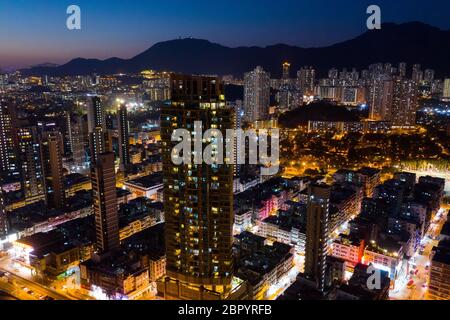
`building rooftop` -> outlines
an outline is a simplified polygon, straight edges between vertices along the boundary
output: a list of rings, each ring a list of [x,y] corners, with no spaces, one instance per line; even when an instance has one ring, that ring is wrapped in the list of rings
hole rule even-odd
[[[37,202],[22,208],[17,209],[12,211],[8,214],[8,218],[10,225],[11,230],[16,231],[22,231],[32,227],[38,223],[46,222],[47,218],[47,210],[44,202]]]
[[[66,188],[69,188],[75,185],[90,182],[90,178],[84,175],[76,173],[72,173],[74,174],[69,174],[64,177],[64,184]]]
[[[243,231],[243,232],[237,235],[235,235],[235,240],[236,238],[239,242],[243,242],[250,243],[248,242],[259,243],[265,243],[266,239],[266,238],[263,237],[255,234],[248,231]]]
[[[296,281],[277,299],[280,300],[302,300],[306,301],[321,300],[327,300],[326,296],[320,291],[316,287],[316,283],[307,279],[301,274],[299,274]]]
[[[249,281],[258,281],[257,275],[263,276],[269,273],[282,263],[289,259],[293,256],[292,252],[293,248],[288,245],[276,242],[271,245],[265,245],[252,252],[239,253],[239,257],[236,262],[239,270],[240,271],[239,276],[245,280],[247,280],[244,275],[250,275]]]
[[[117,196],[118,198],[123,197],[129,196],[133,194],[128,190],[121,188],[117,188]]]
[[[298,229],[304,233],[306,233],[306,216],[299,215],[292,211],[282,211],[280,210],[276,216],[270,216],[262,221],[266,223],[278,226],[279,228],[287,231],[291,231],[294,228]]]
[[[235,196],[235,205],[241,207],[249,208],[250,207],[256,207],[261,206],[263,201],[270,199],[274,195],[279,195],[282,191],[292,189],[289,185],[288,180],[280,177],[276,177],[243,192]]]
[[[340,234],[338,238],[338,239],[335,240],[335,243],[339,243],[347,245],[358,246],[356,247],[360,246],[362,240],[357,237],[353,235]]]
[[[450,221],[447,221],[443,226],[442,230],[441,231],[441,235],[443,235],[449,237],[450,237]]]
[[[122,204],[119,211],[119,224],[121,228],[122,228],[138,220],[142,219],[147,216],[154,214],[154,210],[161,211],[163,210],[163,204],[159,202],[154,203],[149,199],[144,197],[140,197],[132,200],[125,204]],[[155,215],[152,216],[156,219]]]
[[[339,184],[333,184],[332,187],[330,197],[330,202],[337,205],[344,201],[348,200],[356,195],[356,190],[352,189],[347,185]]]
[[[146,259],[143,259],[146,255],[150,260],[157,259],[165,255],[164,237],[164,225],[161,224],[145,230],[125,240],[121,245],[120,250],[113,252],[109,255],[94,258],[88,261],[83,263],[88,269],[102,273],[106,275],[115,276],[119,275],[125,277],[138,273],[145,269]]]
[[[155,173],[150,175],[142,177],[126,182],[127,185],[132,185],[144,188],[146,189],[151,188],[158,186],[158,187],[163,184],[163,177],[162,173]]]
[[[55,231],[51,231],[47,233],[37,233],[33,235],[26,237],[20,239],[16,241],[16,243],[29,247],[35,250],[51,245],[53,245],[64,239],[63,235],[59,232]]]
[[[432,260],[434,262],[442,263],[443,264],[450,265],[450,242],[449,240],[446,240],[439,242],[439,246],[434,248],[435,253]]]
[[[349,169],[341,168],[342,169],[338,169],[335,173],[336,175],[343,174],[349,174],[354,173],[354,171]]]
[[[51,253],[56,254],[60,254],[71,250],[78,247],[78,246],[73,243],[69,242],[65,242],[61,241],[45,247],[38,249],[34,250],[31,254],[32,255],[41,258],[46,256]]]
[[[52,253],[55,254],[60,254],[78,247],[81,245],[92,243],[92,239],[83,239],[83,235],[77,232],[75,226],[75,222],[79,223],[82,221],[73,220],[70,224],[51,231],[47,233],[37,233],[31,236],[25,237],[16,241],[17,244],[28,247],[31,249],[30,255],[35,257],[42,258]],[[67,228],[72,232],[65,232]]]
[[[377,295],[377,293],[373,291],[368,290],[360,286],[353,286],[346,284],[342,284],[339,288],[336,293],[336,300],[348,300],[348,295],[353,297],[358,300],[374,300],[374,299]]]
[[[377,242],[369,242],[366,249],[367,250],[377,253],[397,258],[402,249],[403,245],[398,241],[390,237],[380,237]]]
[[[142,271],[142,267],[140,261],[140,257],[137,255],[133,255],[123,251],[117,251],[108,256],[103,256],[98,259],[91,259],[81,264],[85,265],[90,271],[97,271],[103,274],[111,276],[121,276],[124,278]]]
[[[357,173],[367,176],[371,177],[376,175],[380,173],[381,171],[378,169],[368,167],[364,167],[357,171]]]

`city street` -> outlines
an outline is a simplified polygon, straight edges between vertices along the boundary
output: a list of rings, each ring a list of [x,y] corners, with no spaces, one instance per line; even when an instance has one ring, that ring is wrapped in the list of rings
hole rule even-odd
[[[441,230],[447,219],[448,211],[441,209],[431,223],[429,230],[421,243],[423,250],[422,252],[417,252],[409,261],[413,274],[409,274],[406,278],[398,279],[396,283],[396,288],[390,292],[390,298],[393,300],[422,300],[426,298],[427,289],[429,274],[429,268],[431,261],[432,248],[438,244],[438,240],[432,240],[440,235]]]
[[[278,281],[278,283],[272,285],[269,289],[267,293],[268,300],[275,300],[287,289],[295,282],[299,273],[303,271],[304,265],[304,257],[299,255],[295,254],[294,259],[294,265],[290,271]]]
[[[0,290],[2,290],[21,300],[43,300],[46,298],[56,300],[76,300],[76,298],[72,298],[47,287],[31,279],[31,274],[29,275],[19,269],[11,267],[11,260],[7,257],[0,258],[0,271],[6,273],[0,280]]]
[[[3,269],[0,269],[0,271],[7,273],[0,280],[0,290],[2,290],[21,300],[72,300],[65,296],[45,287],[41,285],[18,276],[10,273]]]

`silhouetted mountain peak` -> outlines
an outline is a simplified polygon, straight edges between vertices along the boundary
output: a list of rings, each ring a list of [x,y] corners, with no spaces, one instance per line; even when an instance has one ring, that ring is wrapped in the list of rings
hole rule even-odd
[[[346,67],[365,68],[370,64],[380,62],[398,63],[403,61],[409,64],[420,63],[426,67],[435,69],[437,76],[448,76],[450,72],[450,31],[445,31],[421,22],[410,22],[405,24],[387,23],[383,24],[381,30],[370,30],[353,39],[322,48],[304,48],[282,44],[277,44],[264,47],[243,47],[231,48],[202,39],[188,38],[171,40],[157,43],[147,50],[128,60],[116,58],[104,60],[77,58],[62,66],[55,68],[39,67],[24,71],[29,74],[74,75],[95,73],[104,74],[111,74],[121,72],[138,72],[144,69],[164,70],[185,73],[218,74],[232,74],[239,76],[259,65],[276,77],[281,76],[281,64],[286,61],[290,62],[293,71],[298,70],[303,65],[312,65],[317,69],[319,77],[325,75],[328,69],[333,67],[340,68]]]
[[[43,67],[52,68],[60,66],[57,64],[52,63],[48,62],[44,62],[46,63],[42,63],[37,65],[32,66],[32,68],[36,68]]]
[[[157,43],[147,50],[143,52],[143,54],[152,50],[164,49],[164,50],[172,48],[175,49],[182,49],[180,48],[188,49],[205,48],[209,47],[222,48],[228,48],[216,43],[210,42],[209,40],[192,38],[185,38],[183,39],[176,39]]]

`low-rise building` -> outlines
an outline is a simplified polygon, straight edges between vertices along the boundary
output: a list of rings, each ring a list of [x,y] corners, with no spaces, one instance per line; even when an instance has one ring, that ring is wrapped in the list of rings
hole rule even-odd
[[[156,225],[164,222],[163,204],[158,202],[153,202],[149,199],[145,198],[137,198],[121,206],[119,213],[119,225],[120,229],[119,234],[121,240],[131,237],[131,236]]]
[[[268,299],[271,293],[270,289],[272,286],[276,287],[283,277],[287,275],[294,265],[294,248],[288,245],[276,242],[271,245],[267,244],[264,238],[247,232],[243,232],[245,233],[235,237],[236,241],[235,251],[237,250],[235,265],[237,269],[237,276],[247,282],[249,296],[251,300],[261,300]]]
[[[108,257],[97,257],[81,264],[80,269],[81,287],[95,294],[95,292],[101,292],[110,299],[119,300],[125,299],[132,300],[150,291],[151,285],[148,265],[139,257],[132,257],[126,254],[121,253]]]
[[[46,233],[37,233],[31,236],[17,240],[13,243],[12,260],[21,264],[25,267],[30,269],[32,274],[43,279],[53,279],[64,277],[68,275],[83,261],[89,260],[94,251],[94,247],[92,242],[86,239],[73,239],[66,236],[59,230]]]
[[[408,271],[407,268],[408,264],[404,259],[404,249],[401,243],[391,238],[380,238],[376,241],[372,241],[367,244],[362,262],[367,265],[372,264],[376,268],[388,272],[390,278],[393,282],[400,276]]]
[[[165,269],[164,224],[159,224],[130,237],[123,241],[119,250],[100,256],[94,254],[92,259],[81,264],[80,269],[81,286],[92,295],[115,300],[127,299],[132,300],[139,298],[155,289],[156,285],[154,282],[165,275]]]
[[[342,259],[348,262],[348,266],[353,269],[353,267],[360,263],[361,263],[364,254],[365,244],[365,240],[342,234],[333,242],[331,256]]]
[[[252,225],[252,211],[248,209],[237,208],[237,210],[235,207],[235,217],[234,228],[235,232],[239,233],[244,231],[251,227]]]
[[[154,200],[156,200],[158,191],[163,185],[162,173],[155,173],[150,175],[131,180],[124,183],[125,188],[133,194],[133,198],[144,197]]]
[[[150,280],[151,282],[155,282],[166,274],[166,258],[165,253],[162,249],[160,252],[156,252],[150,255],[149,256],[149,268]]]
[[[333,299],[338,300],[389,300],[390,280],[387,272],[385,271],[373,269],[372,272],[368,265],[358,264],[355,268],[352,276],[348,283],[340,286],[334,294]],[[376,286],[377,283],[372,283],[369,278],[376,272],[378,272],[380,276],[379,283],[378,282],[379,287]]]
[[[276,216],[271,216],[261,221],[259,234],[271,240],[286,244],[294,247],[297,254],[301,255],[305,255],[306,233],[306,225],[305,216],[299,214],[294,211],[279,211]],[[306,206],[305,204],[304,210],[306,210]]]
[[[69,174],[64,177],[65,196],[67,198],[75,196],[76,193],[82,191],[88,191],[92,190],[92,186],[91,181],[87,176],[76,173],[72,174]]]

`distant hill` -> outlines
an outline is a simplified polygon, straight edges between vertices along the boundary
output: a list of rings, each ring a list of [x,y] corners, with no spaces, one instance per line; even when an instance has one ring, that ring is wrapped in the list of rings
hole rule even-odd
[[[32,66],[31,68],[54,68],[60,66],[57,64],[52,63],[46,62],[48,63],[44,63]]]
[[[213,74],[222,75],[231,74],[238,76],[260,65],[275,77],[280,77],[281,65],[284,61],[290,61],[293,72],[305,65],[313,65],[317,70],[320,77],[326,75],[327,70],[333,67],[341,68],[345,67],[362,69],[373,63],[382,62],[390,62],[395,64],[403,61],[409,64],[420,63],[425,68],[435,69],[438,77],[450,76],[450,31],[445,31],[429,25],[418,22],[412,22],[403,24],[388,23],[383,25],[381,30],[374,30],[368,31],[353,39],[330,46],[319,48],[304,48],[280,44],[264,47],[243,47],[231,48],[204,40],[188,38],[157,43],[146,51],[130,59],[111,58],[106,60],[88,59],[78,58],[58,67],[50,67],[42,66],[25,70],[25,73],[35,75],[79,75],[95,73],[102,74],[110,74],[130,72],[138,72],[144,69],[165,70],[182,73],[197,74]]]
[[[279,125],[283,128],[296,128],[300,125],[306,125],[310,121],[358,121],[359,117],[354,113],[348,110],[344,107],[322,101],[319,101],[296,109],[283,114],[279,117]]]

